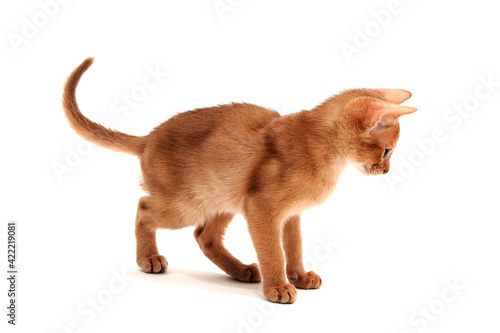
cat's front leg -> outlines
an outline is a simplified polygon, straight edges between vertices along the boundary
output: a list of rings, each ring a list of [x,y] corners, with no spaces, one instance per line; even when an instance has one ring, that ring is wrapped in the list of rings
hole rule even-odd
[[[303,265],[302,237],[300,227],[300,215],[294,215],[286,223],[283,230],[283,245],[286,257],[286,273],[289,280],[296,287],[303,289],[318,289],[322,284],[321,276],[312,271],[306,272]]]
[[[264,294],[271,302],[282,303],[293,303],[297,297],[297,292],[295,287],[287,282],[284,269],[285,259],[282,246],[281,247],[283,221],[263,207],[264,206],[254,202],[247,204],[245,215],[247,220],[251,237],[256,251],[263,280],[263,290]]]

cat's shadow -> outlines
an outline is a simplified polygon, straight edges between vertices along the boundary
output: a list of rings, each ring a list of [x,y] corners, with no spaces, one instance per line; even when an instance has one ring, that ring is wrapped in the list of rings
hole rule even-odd
[[[178,286],[193,289],[193,288],[220,293],[234,294],[246,296],[262,298],[261,293],[262,283],[251,283],[241,282],[234,279],[225,274],[176,268],[168,268],[167,273],[157,274],[147,274],[138,269],[130,270],[126,274],[137,280],[149,283],[154,283],[172,286]]]

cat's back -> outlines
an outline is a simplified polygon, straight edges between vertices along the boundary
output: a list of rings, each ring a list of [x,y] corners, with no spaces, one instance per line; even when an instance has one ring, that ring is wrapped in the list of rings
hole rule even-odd
[[[160,126],[165,127],[166,130],[177,132],[180,134],[186,133],[191,135],[196,134],[200,134],[201,136],[219,131],[234,130],[231,132],[242,131],[255,131],[267,125],[272,119],[281,116],[276,111],[252,104],[244,103],[232,103],[213,107],[197,109],[180,113],[170,119]]]
[[[230,104],[193,110],[180,113],[171,118],[154,129],[148,137],[148,141],[155,146],[160,146],[164,151],[168,151],[180,149],[187,150],[198,150],[208,144],[213,145],[222,140],[226,144],[234,143],[251,144],[256,135],[274,119],[280,116],[278,112],[252,104],[242,103],[234,103]]]
[[[148,135],[145,150],[140,157],[143,176],[143,188],[151,193],[161,192],[169,196],[192,198],[189,205],[196,203],[197,207],[203,210],[213,206],[222,211],[237,211],[241,204],[249,175],[262,154],[267,126],[280,117],[278,112],[250,104],[239,103],[194,110],[178,114],[156,128]]]
[[[235,179],[240,179],[256,162],[264,146],[265,128],[280,116],[278,112],[251,104],[241,103],[234,103],[213,107],[193,110],[178,114],[155,128],[147,137],[146,146],[143,153],[140,157],[145,180],[153,182],[159,181],[158,177],[186,179],[196,177],[201,180],[214,177],[219,180],[237,169],[241,171]]]

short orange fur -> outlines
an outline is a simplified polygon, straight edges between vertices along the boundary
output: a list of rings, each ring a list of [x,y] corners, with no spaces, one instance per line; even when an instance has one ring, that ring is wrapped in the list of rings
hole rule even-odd
[[[315,289],[321,286],[322,280],[315,272],[306,272],[303,265],[300,220],[301,212],[326,200],[335,188],[338,178],[349,162],[364,174],[382,174],[388,172],[392,153],[399,137],[398,117],[416,111],[416,109],[399,105],[412,96],[408,91],[397,89],[359,89],[349,90],[332,97],[314,109],[281,116],[275,111],[247,103],[231,104],[180,113],[157,127],[148,136],[138,137],[111,130],[86,118],[80,111],[76,101],[75,91],[82,74],[93,64],[93,58],[88,58],[72,72],[64,87],[63,108],[70,125],[82,137],[102,147],[139,156],[143,175],[142,188],[149,194],[139,200],[136,220],[137,264],[146,273],[161,273],[167,270],[167,260],[157,252],[156,229],[174,229],[195,226],[194,236],[204,254],[231,277],[246,282],[259,282],[263,276],[263,292],[271,302],[293,303],[297,296],[296,288]],[[224,248],[223,239],[226,229],[235,214],[244,214],[257,255],[259,264],[245,265]]]

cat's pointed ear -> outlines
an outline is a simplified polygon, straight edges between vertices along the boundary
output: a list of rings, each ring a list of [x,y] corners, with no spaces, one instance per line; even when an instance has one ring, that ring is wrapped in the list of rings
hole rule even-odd
[[[381,95],[384,99],[391,103],[398,104],[400,104],[407,100],[412,96],[411,92],[401,89],[371,89]]]
[[[352,118],[361,130],[370,130],[379,124],[382,125],[386,125],[390,124],[400,117],[417,111],[417,108],[404,106],[387,102],[379,99],[368,97],[359,97],[349,102],[345,107]]]

